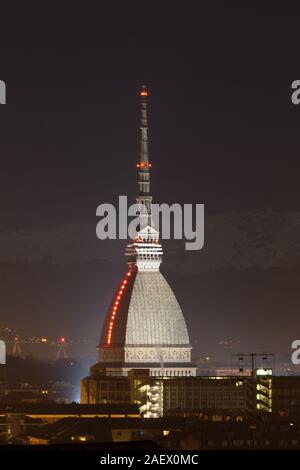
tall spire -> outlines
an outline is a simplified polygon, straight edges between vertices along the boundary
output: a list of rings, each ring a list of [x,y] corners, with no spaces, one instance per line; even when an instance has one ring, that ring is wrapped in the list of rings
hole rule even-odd
[[[148,148],[148,135],[147,112],[147,99],[148,93],[147,89],[145,85],[143,85],[139,94],[140,96],[141,109],[140,122],[140,159],[137,165],[139,172],[139,196],[145,196],[150,195],[150,173],[151,163],[149,163]]]
[[[139,207],[139,224],[137,236],[127,245],[126,254],[128,257],[128,263],[131,269],[136,267],[141,271],[158,271],[161,262],[162,254],[162,248],[159,242],[159,232],[155,229],[152,218],[152,197],[150,193],[150,173],[151,163],[149,163],[148,148],[148,137],[147,133],[148,129],[147,118],[147,103],[148,91],[144,84],[139,93],[141,110],[140,121],[140,158],[137,164],[138,172],[138,176],[139,192],[136,200]]]
[[[140,119],[140,159],[138,164],[137,162],[139,193],[137,199],[137,203],[141,205],[140,220],[141,222],[140,229],[152,224],[151,209],[152,201],[152,197],[150,194],[150,173],[151,163],[149,163],[148,146],[148,134],[147,111],[147,102],[148,92],[146,86],[144,84],[139,93],[141,110]]]

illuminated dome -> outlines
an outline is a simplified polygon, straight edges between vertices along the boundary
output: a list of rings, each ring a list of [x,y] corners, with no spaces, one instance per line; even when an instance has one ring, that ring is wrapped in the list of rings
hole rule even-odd
[[[102,331],[101,340],[98,348],[100,364],[107,369],[108,373],[115,375],[126,375],[131,368],[149,368],[152,375],[195,375],[196,368],[191,363],[191,348],[187,328],[181,308],[171,288],[159,270],[159,264],[154,268],[147,257],[147,266],[138,266],[140,258],[131,266],[119,285],[108,310]]]
[[[135,279],[128,312],[126,334],[126,344],[136,345],[140,344],[149,345],[189,345],[189,338],[184,318],[180,307],[171,288],[162,274],[158,271],[154,272],[138,272]]]
[[[172,290],[162,274],[158,271],[154,272],[141,272],[137,271],[128,272],[118,288],[107,314],[103,328],[99,348],[99,360],[105,368],[111,369],[112,373],[124,375],[130,368],[150,368],[153,375],[194,375],[191,362],[191,349],[186,324],[180,307]],[[172,371],[172,373],[163,374],[161,369]]]
[[[159,271],[153,272],[142,272],[136,271],[126,276],[116,294],[107,315],[105,323],[103,328],[101,340],[101,346],[109,345],[114,346],[135,345],[133,346],[144,345],[182,345],[189,346],[189,339],[186,324],[180,307],[172,290],[164,277]],[[119,303],[115,308],[115,300],[120,296]],[[123,285],[126,286],[124,290],[120,289]],[[129,282],[123,284],[124,280]]]

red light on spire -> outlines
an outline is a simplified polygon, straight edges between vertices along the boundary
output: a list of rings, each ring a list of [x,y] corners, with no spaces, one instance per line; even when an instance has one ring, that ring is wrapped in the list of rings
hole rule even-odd
[[[139,168],[151,168],[152,166],[152,164],[147,162],[142,162],[141,160],[141,162],[136,164],[136,167]]]
[[[140,96],[142,97],[146,97],[148,96],[148,92],[146,87],[147,86],[143,85],[141,90],[140,92]]]
[[[65,338],[63,337],[60,338],[60,343],[65,343]]]

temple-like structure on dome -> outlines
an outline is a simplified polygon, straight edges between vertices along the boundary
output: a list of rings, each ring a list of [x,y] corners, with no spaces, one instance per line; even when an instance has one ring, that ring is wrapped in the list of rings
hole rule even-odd
[[[116,291],[106,316],[102,331],[100,343],[98,347],[99,355],[99,363],[92,367],[105,370],[106,375],[126,375],[130,369],[149,369],[152,376],[173,376],[196,375],[196,366],[191,363],[191,347],[184,317],[179,304],[170,286],[160,271],[163,253],[158,231],[154,227],[151,214],[152,197],[150,191],[150,173],[151,165],[149,161],[148,150],[147,102],[148,92],[144,85],[140,92],[141,115],[140,128],[140,156],[137,164],[139,191],[137,202],[140,208],[140,223],[138,232],[135,238],[131,240],[126,249],[128,268]]]

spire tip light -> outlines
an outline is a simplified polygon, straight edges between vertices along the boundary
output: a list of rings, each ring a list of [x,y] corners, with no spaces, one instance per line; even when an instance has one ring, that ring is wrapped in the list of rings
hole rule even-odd
[[[146,97],[148,96],[148,92],[146,87],[147,86],[143,85],[141,90],[140,92],[140,96],[142,97]]]

